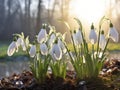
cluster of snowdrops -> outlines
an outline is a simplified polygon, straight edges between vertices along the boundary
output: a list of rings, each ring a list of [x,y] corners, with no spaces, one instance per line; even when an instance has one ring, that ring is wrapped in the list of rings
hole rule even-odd
[[[87,41],[85,37],[85,33],[80,20],[75,18],[75,19],[79,25],[79,29],[75,30],[71,30],[70,26],[64,21],[63,21],[68,28],[70,33],[71,39],[71,45],[73,46],[73,50],[70,49],[65,41],[65,39],[66,33],[62,34],[56,31],[54,27],[49,25],[43,24],[43,26],[40,30],[40,31],[37,36],[36,34],[35,40],[31,43],[30,44],[29,37],[25,37],[23,33],[19,34],[14,34],[14,39],[10,45],[9,44],[8,50],[7,52],[8,56],[12,56],[15,52],[18,52],[20,47],[22,47],[23,51],[25,51],[29,55],[32,60],[30,64],[30,68],[36,80],[40,83],[44,82],[46,78],[46,77],[50,72],[55,77],[59,77],[65,79],[67,70],[68,70],[68,64],[70,64],[73,66],[75,73],[75,75],[76,79],[80,80],[81,79],[97,77],[103,65],[104,61],[106,58],[106,49],[110,39],[111,39],[115,42],[118,42],[119,35],[117,31],[113,26],[113,25],[110,20],[104,17],[103,17],[100,22],[99,25],[99,29],[97,33],[92,23],[91,28],[89,35],[89,42]],[[102,27],[103,23],[107,21],[109,24],[110,25],[108,34],[105,37],[104,31]],[[50,29],[49,32],[46,31],[46,27]],[[88,46],[91,46],[91,49],[88,48]]]

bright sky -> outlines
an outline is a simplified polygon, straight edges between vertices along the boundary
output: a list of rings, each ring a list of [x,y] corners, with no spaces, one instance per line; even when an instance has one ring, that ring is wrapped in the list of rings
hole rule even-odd
[[[72,0],[72,2],[70,4],[70,10],[71,8],[70,13],[74,15],[78,18],[83,20],[90,24],[91,23],[93,22],[97,22],[101,17],[105,15],[105,13],[107,6],[106,8],[106,4],[105,0]]]
[[[110,2],[114,3],[114,0],[75,0],[71,0],[70,5],[70,12],[69,10],[70,15],[71,15],[80,19],[81,19],[89,24],[98,22],[101,17],[105,15],[105,11],[107,10],[109,6],[109,2],[112,1]],[[48,1],[52,2],[50,3],[50,7],[49,8],[51,9],[53,5],[54,0],[43,0],[43,6],[44,4],[47,9],[48,7]],[[31,8],[31,10],[35,12],[37,7],[37,4],[38,0],[34,0],[32,3]]]

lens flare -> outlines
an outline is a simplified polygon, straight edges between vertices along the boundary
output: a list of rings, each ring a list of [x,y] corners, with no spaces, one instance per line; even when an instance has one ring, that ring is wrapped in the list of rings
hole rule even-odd
[[[84,21],[85,22],[87,22],[88,24],[92,24],[90,23],[95,22],[96,23],[101,17],[105,15],[106,5],[105,0],[73,0],[72,2],[71,0],[70,7],[70,14]]]

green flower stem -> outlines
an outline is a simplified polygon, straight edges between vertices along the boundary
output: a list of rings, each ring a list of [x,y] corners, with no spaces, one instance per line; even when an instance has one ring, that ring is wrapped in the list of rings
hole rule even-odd
[[[84,29],[82,28],[82,24],[80,20],[76,18],[73,18],[76,20],[80,27],[80,30]]]
[[[70,32],[71,37],[73,44],[73,46],[75,53],[77,59],[77,52],[74,40],[72,34],[72,32]]]
[[[86,44],[86,42],[83,35],[83,32],[81,32],[83,41],[84,46],[83,44],[84,48],[84,51],[85,53],[89,50],[85,47],[87,47]]]
[[[100,35],[101,29],[99,29],[98,37],[97,48],[97,54],[98,56],[99,49],[99,45]]]
[[[94,52],[94,44],[92,44],[92,51],[93,57],[92,57],[93,69],[95,69],[95,65],[94,67],[95,63]]]
[[[102,54],[102,58],[103,60],[103,56],[107,48],[110,38],[108,38],[107,42]]]
[[[65,43],[64,44],[64,45],[67,51],[69,56],[70,56],[72,64],[74,61],[70,53],[70,51]]]
[[[58,77],[65,79],[66,73],[66,63],[61,61],[60,59],[59,61],[57,61],[51,62],[50,67],[51,65],[52,73],[56,79]]]
[[[81,45],[78,45],[78,55],[79,59],[82,55],[81,56],[82,51],[81,53],[81,47],[82,49]]]
[[[99,48],[99,43],[101,30],[102,26],[105,21],[109,21],[110,24],[111,22],[111,20],[110,19],[105,17],[106,16],[103,16],[100,21],[99,26],[98,38],[97,47],[97,54],[98,56]]]
[[[93,59],[94,61],[94,44],[92,44],[92,49]]]

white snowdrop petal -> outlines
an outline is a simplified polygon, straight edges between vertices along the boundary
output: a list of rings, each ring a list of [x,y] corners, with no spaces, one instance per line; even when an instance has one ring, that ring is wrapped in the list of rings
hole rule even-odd
[[[106,40],[104,35],[102,34],[101,33],[99,42],[99,46],[103,51],[104,49],[106,44]]]
[[[81,31],[81,30],[77,30],[76,35],[76,39],[79,45],[80,44],[83,42]]]
[[[95,44],[97,41],[97,35],[95,31],[95,30],[92,29],[90,32],[89,37],[89,41],[90,39],[91,44]]]
[[[78,44],[76,36],[76,34],[74,33],[72,34],[75,45],[77,45]]]
[[[40,50],[42,55],[47,55],[48,53],[48,48],[46,44],[45,43],[41,43],[43,44],[40,44]]]
[[[54,40],[55,42],[56,37],[54,33],[53,32],[50,36],[50,37],[48,41],[48,45],[51,47],[52,47]]]
[[[64,53],[68,52],[67,51],[62,41],[59,39],[58,42],[58,44],[63,52]]]
[[[99,58],[102,58],[103,52],[100,52],[99,54]]]
[[[98,56],[96,51],[95,53],[94,51],[94,57],[96,57],[96,55],[100,58],[102,58],[103,52],[98,52]]]
[[[56,37],[54,33],[52,33],[52,36],[51,34],[50,39],[55,40]]]
[[[58,44],[54,44],[52,50],[51,54],[53,58],[53,59],[58,60],[60,60],[62,57],[62,51]]]
[[[46,29],[41,29],[38,35],[37,40],[40,44],[41,43],[44,41],[46,41],[47,37],[47,34]]]
[[[18,52],[19,48],[18,44],[16,42],[16,52]]]
[[[23,51],[26,51],[26,46],[24,40],[22,38],[18,38],[17,43],[16,41],[18,48],[21,44]]]
[[[16,42],[14,40],[9,46],[7,52],[8,56],[12,56],[14,53],[16,49]]]
[[[113,27],[111,27],[109,33],[110,38],[115,42],[118,42],[119,40],[119,34],[115,28]]]
[[[56,59],[54,55],[54,54],[52,49],[54,48],[50,49],[50,54],[53,60],[55,61]]]
[[[18,38],[16,43],[17,43],[18,46],[20,46],[23,41],[22,42],[22,38]]]
[[[30,56],[30,57],[34,57],[36,53],[36,46],[34,45],[32,45],[29,52]]]

